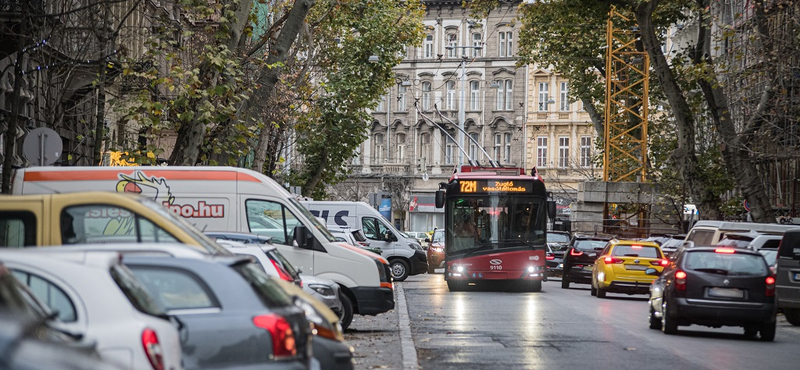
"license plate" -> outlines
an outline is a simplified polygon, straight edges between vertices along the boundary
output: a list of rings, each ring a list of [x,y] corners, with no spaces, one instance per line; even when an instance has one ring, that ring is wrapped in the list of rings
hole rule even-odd
[[[647,269],[647,266],[643,265],[625,265],[627,271],[628,270],[643,271]]]
[[[708,293],[709,297],[728,298],[744,298],[744,291],[740,289],[728,288],[709,288]]]

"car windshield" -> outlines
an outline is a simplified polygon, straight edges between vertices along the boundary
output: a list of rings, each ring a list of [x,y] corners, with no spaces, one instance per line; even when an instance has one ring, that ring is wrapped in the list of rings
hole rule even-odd
[[[245,263],[243,264],[238,264],[233,267],[249,284],[253,290],[265,305],[270,308],[284,307],[292,304],[291,299],[284,289],[269,277],[263,270],[258,268],[255,263]]]
[[[776,263],[777,255],[777,250],[769,249],[761,249],[760,248],[759,253],[763,255],[768,265],[772,265]]]
[[[604,248],[607,243],[606,241],[598,240],[579,240],[575,242],[574,247],[576,249],[586,251],[600,250]]]
[[[696,251],[691,253],[687,253],[685,265],[686,269],[729,275],[767,275],[767,264],[762,256],[742,253],[717,253],[713,251]]]
[[[433,235],[432,243],[443,243],[444,241],[444,230],[436,230]]]
[[[547,236],[547,242],[550,243],[568,243],[569,241],[569,236],[564,234],[556,233],[548,233]]]
[[[657,248],[650,246],[628,245],[616,245],[612,250],[611,255],[616,256],[624,257],[625,256],[633,257],[650,258],[661,258],[659,251]]]
[[[749,248],[750,243],[751,241],[750,240],[734,239],[723,239],[716,245],[721,247],[744,248]]]

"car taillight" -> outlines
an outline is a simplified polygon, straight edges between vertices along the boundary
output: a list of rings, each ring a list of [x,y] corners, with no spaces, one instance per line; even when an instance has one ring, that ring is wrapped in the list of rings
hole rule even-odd
[[[663,259],[662,260],[650,261],[651,265],[660,266],[665,266],[669,265],[669,260]]]
[[[608,256],[604,258],[604,262],[613,264],[622,263],[624,262],[624,260],[613,258],[615,257]]]
[[[729,254],[734,254],[735,252],[735,250],[731,248],[716,248],[715,251],[716,253]]]
[[[674,279],[676,289],[679,291],[685,291],[686,289],[686,281],[687,275],[684,271],[678,270],[675,274],[675,281]]]
[[[546,260],[554,260],[555,258],[555,256],[550,254],[549,254],[547,255],[546,256]]]
[[[143,331],[141,338],[143,347],[146,355],[150,363],[154,370],[164,370],[164,365],[163,352],[158,339],[157,335],[154,330],[148,328]]]
[[[571,249],[570,251],[570,255],[573,256],[579,256],[583,255],[583,252],[575,249]]]
[[[277,359],[282,359],[292,357],[297,355],[297,349],[293,331],[288,321],[279,315],[271,314],[253,317],[253,322],[256,327],[268,330],[272,338],[273,352],[273,356]]]
[[[274,260],[270,260],[277,271],[281,279],[289,282],[293,282],[294,280],[293,279],[284,268],[283,268]]]
[[[772,276],[770,276],[766,278],[766,287],[765,296],[766,296],[770,297],[775,295],[775,278]]]

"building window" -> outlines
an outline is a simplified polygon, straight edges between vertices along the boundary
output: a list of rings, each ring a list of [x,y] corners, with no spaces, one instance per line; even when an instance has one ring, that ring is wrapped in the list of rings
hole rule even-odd
[[[446,84],[446,109],[451,110],[455,110],[456,108],[455,81],[448,81]]]
[[[504,162],[506,163],[510,163],[512,162],[511,157],[511,150],[512,136],[510,133],[506,133],[505,135],[504,133],[505,141]]]
[[[433,35],[429,34],[428,36],[427,34],[424,44],[424,58],[428,59],[434,57],[434,51],[433,53],[434,48]]]
[[[481,34],[479,33],[473,33],[472,36],[472,57],[481,57],[482,55],[482,49]]]
[[[397,150],[396,162],[399,163],[403,163],[405,159],[406,145],[406,135],[402,133],[398,133],[396,136]]]
[[[549,83],[539,83],[539,111],[548,111],[549,89]]]
[[[569,104],[568,87],[568,83],[566,82],[561,82],[560,87],[560,111],[569,111],[570,109]]]
[[[373,158],[375,159],[374,164],[382,164],[384,159],[383,156],[385,148],[384,135],[382,134],[376,134],[374,137],[374,149]]]
[[[470,81],[470,110],[480,110],[480,98],[479,81]]]
[[[547,165],[548,138],[544,136],[538,136],[537,139],[537,160],[536,158],[537,167],[545,168]]]
[[[376,108],[376,112],[385,112],[386,110],[386,103],[387,97],[386,95],[382,95],[380,98],[380,99]]]
[[[500,134],[496,134],[494,138],[494,159],[499,162],[501,158],[502,142],[502,135]]]
[[[497,110],[513,110],[513,81],[509,79],[510,80],[502,80],[498,81],[499,85],[500,85],[497,92]]]
[[[559,137],[559,147],[558,168],[567,168],[569,165],[569,137]]]
[[[469,154],[471,159],[473,160],[477,160],[480,158],[479,153],[478,143],[479,143],[479,135],[474,133],[470,134],[469,135],[471,139],[470,141],[469,139]]]
[[[458,42],[457,35],[454,31],[453,33],[448,33],[447,36],[447,57],[450,58],[456,58],[458,57],[457,50]]]
[[[581,140],[580,147],[580,167],[590,167],[591,163],[591,157],[592,141],[590,136],[583,136],[579,139]]]
[[[426,133],[422,133],[420,137],[420,143],[421,141],[419,157],[427,160],[428,159],[431,152],[430,151],[430,143],[431,139],[430,134]]]
[[[360,165],[361,163],[361,153],[362,149],[359,145],[356,149],[355,154],[352,160],[352,165]]]
[[[397,107],[396,111],[400,112],[406,110],[405,98],[406,90],[407,92],[407,87],[403,85],[398,85]]]
[[[498,34],[499,42],[499,57],[508,57],[513,56],[513,35],[510,31],[508,32],[501,32]]]
[[[456,147],[455,143],[448,138],[447,141],[445,153],[445,164],[454,164],[454,159],[456,155]]]
[[[429,111],[431,107],[431,83],[429,82],[423,82],[422,85],[422,107],[423,111]]]

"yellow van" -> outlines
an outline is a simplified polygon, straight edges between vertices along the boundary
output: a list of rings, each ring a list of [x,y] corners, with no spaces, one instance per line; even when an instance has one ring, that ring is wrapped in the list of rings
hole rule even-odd
[[[80,193],[35,195],[0,195],[0,247],[20,248],[27,247],[119,242],[151,243],[156,242],[181,243],[195,246],[213,254],[230,254],[183,220],[152,200],[138,195],[103,192],[78,192]]]

